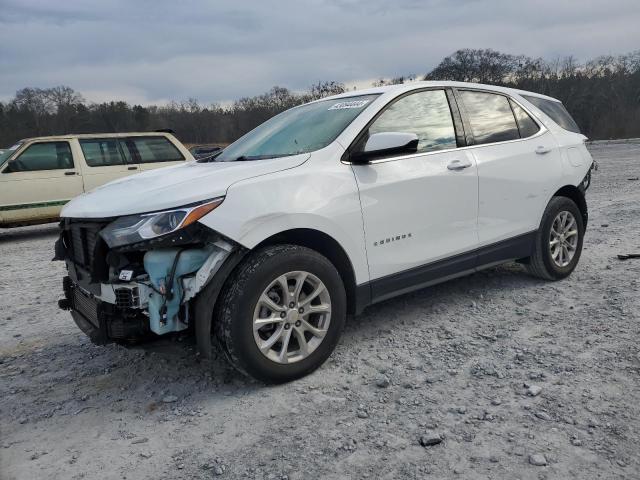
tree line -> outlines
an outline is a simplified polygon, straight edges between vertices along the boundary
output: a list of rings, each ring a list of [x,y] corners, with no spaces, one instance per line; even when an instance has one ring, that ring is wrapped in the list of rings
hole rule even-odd
[[[229,105],[202,105],[195,99],[158,106],[131,105],[123,101],[88,103],[81,94],[66,86],[47,88],[22,88],[9,102],[0,102],[0,146],[8,146],[21,138],[69,133],[144,131],[171,128],[184,143],[229,143],[272,116],[296,105],[346,91],[344,84],[327,80],[313,85],[301,93],[277,86],[262,95],[238,99]],[[502,85],[537,92],[560,99],[572,115],[585,135],[593,139],[640,137],[640,50],[624,55],[599,57],[581,64],[572,56],[551,61],[499,52],[489,49],[462,49],[445,58],[426,75],[406,75],[374,82],[374,86],[403,83],[418,80],[451,80]]]

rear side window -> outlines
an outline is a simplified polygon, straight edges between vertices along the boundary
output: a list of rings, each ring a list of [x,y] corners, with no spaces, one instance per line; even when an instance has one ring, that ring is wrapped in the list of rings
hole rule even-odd
[[[456,148],[456,136],[453,122],[447,98],[444,90],[429,90],[411,94],[401,98],[385,109],[369,128],[368,135],[361,143],[361,149],[368,137],[374,133],[392,132],[415,133],[419,138],[417,153]]]
[[[524,98],[534,105],[552,119],[553,121],[566,130],[577,133],[581,133],[579,127],[561,102],[546,99],[538,97],[524,95]]]
[[[467,114],[476,145],[519,139],[520,135],[508,98],[502,95],[483,92],[467,91],[460,91],[465,110]]]
[[[521,138],[526,138],[531,136],[537,133],[540,129],[536,122],[533,120],[525,110],[512,100],[509,100],[514,114],[516,118],[517,123]]]
[[[124,161],[118,144],[118,140],[114,138],[115,139],[95,139],[81,140],[80,145],[84,155],[87,164],[91,167],[111,166],[118,165],[123,165]]]
[[[29,146],[14,160],[10,163],[7,172],[22,172],[63,169],[70,169],[74,168],[74,163],[69,143],[65,141],[59,142],[50,142],[36,143]]]
[[[159,137],[129,137],[127,140],[128,145],[137,153],[138,161],[142,163],[164,162],[179,161],[184,160],[183,156],[177,148],[165,137],[157,136]]]

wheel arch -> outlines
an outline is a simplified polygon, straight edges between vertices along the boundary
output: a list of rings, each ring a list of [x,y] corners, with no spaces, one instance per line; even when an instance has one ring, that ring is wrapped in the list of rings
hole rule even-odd
[[[586,199],[584,193],[578,187],[571,185],[565,185],[554,193],[553,197],[565,197],[570,199],[575,202],[579,209],[582,215],[583,221],[584,226],[586,227],[588,220],[588,209]]]
[[[253,248],[259,248],[264,246],[282,244],[293,244],[311,249],[326,257],[335,267],[340,275],[344,283],[347,300],[347,312],[350,314],[358,313],[361,309],[359,306],[362,301],[362,295],[358,292],[354,267],[346,252],[337,240],[322,231],[306,228],[294,228],[277,233],[265,239]]]

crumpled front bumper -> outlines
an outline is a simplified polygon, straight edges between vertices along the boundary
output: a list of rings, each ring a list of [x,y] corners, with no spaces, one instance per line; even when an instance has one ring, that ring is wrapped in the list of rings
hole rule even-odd
[[[59,301],[60,308],[70,311],[73,319],[78,326],[95,344],[102,345],[116,341],[129,341],[143,338],[149,336],[148,319],[140,310],[121,307],[102,301],[92,293],[85,290],[73,281],[71,277],[67,276],[63,280],[64,298]]]

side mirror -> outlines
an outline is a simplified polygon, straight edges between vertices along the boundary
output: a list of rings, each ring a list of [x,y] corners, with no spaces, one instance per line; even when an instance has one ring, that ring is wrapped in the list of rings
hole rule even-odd
[[[16,170],[12,167],[16,166],[15,159],[11,159],[6,163],[6,167],[3,171],[3,173],[12,173]]]
[[[413,153],[417,152],[419,140],[418,136],[414,133],[396,132],[382,132],[371,135],[368,139],[362,152],[355,152],[350,155],[350,161],[357,164],[365,164],[376,158],[393,155],[397,155]]]

